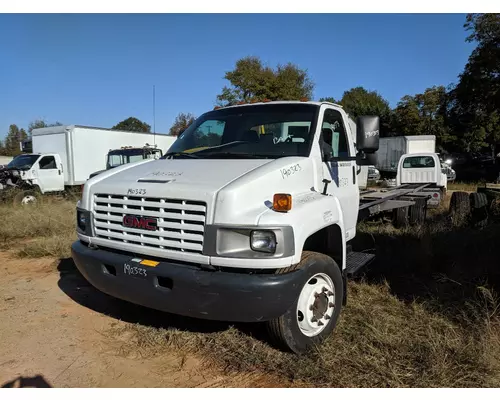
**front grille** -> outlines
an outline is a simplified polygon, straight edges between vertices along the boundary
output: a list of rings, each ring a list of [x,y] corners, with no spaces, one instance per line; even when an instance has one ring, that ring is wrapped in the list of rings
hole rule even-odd
[[[198,254],[202,254],[204,231],[206,219],[206,203],[197,201],[158,198],[142,197],[136,197],[102,194],[94,194],[93,224],[96,237],[110,240],[179,252],[186,252]],[[154,231],[125,227],[122,223],[124,215],[132,215],[140,217],[158,217],[158,229]]]

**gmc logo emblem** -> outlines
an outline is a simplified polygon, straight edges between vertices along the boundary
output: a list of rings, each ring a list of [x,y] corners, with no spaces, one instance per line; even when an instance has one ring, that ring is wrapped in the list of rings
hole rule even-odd
[[[123,218],[122,225],[126,227],[133,228],[142,229],[152,231],[157,231],[157,218],[151,217],[141,217],[130,215],[125,215]]]

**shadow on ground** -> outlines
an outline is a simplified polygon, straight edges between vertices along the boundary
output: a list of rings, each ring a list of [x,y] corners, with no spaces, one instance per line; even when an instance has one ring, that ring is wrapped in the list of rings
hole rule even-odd
[[[50,388],[52,387],[46,380],[42,375],[38,375],[31,377],[19,377],[11,381],[5,383],[0,387],[5,388]]]
[[[106,315],[115,319],[157,328],[172,329],[202,333],[214,333],[226,330],[231,326],[261,341],[267,341],[266,333],[260,324],[230,324],[226,322],[222,322],[190,318],[159,311],[124,301],[108,295],[93,287],[79,272],[71,258],[60,259],[57,269],[60,276],[58,283],[59,288],[69,297],[77,303],[92,310]]]
[[[359,234],[358,242],[376,249],[376,260],[359,277],[369,283],[388,283],[393,294],[405,301],[419,301],[437,311],[452,317],[464,316],[468,311],[471,304],[481,304],[487,308],[494,302],[490,295],[491,293],[500,292],[500,226],[498,222],[492,223],[481,229],[468,227],[456,229],[446,227],[446,221],[435,221],[422,231],[412,230],[392,234],[380,229],[370,229],[366,232]],[[489,292],[480,289],[488,288]]]

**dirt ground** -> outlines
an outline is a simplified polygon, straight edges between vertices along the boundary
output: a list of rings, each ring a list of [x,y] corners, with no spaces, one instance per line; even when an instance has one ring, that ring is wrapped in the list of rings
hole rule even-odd
[[[162,314],[155,312],[150,313],[144,309],[107,296],[93,288],[76,270],[70,258],[62,261],[48,258],[32,260],[14,258],[5,252],[0,252],[0,387],[283,387],[288,385],[273,377],[258,375],[227,374],[204,366],[201,359],[194,355],[173,353],[154,358],[120,356],[120,347],[126,345],[126,338],[118,338],[105,334],[108,330],[121,324],[138,322],[144,312],[148,313],[149,320],[161,324]]]

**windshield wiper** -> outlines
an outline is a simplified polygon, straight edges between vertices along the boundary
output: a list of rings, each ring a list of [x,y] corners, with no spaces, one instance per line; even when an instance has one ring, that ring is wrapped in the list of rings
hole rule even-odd
[[[162,159],[164,159],[170,156],[185,156],[191,158],[200,158],[200,157],[194,154],[185,152],[169,152],[164,155],[163,155]]]

